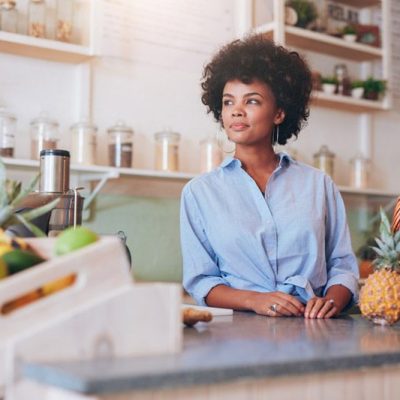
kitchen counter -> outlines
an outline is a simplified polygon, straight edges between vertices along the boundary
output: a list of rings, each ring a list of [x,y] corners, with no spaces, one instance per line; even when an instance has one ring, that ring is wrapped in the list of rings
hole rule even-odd
[[[239,384],[236,394],[241,382],[248,386],[253,382],[270,388],[270,382],[311,382],[310,377],[323,376],[341,380],[356,376],[364,382],[369,370],[374,373],[376,383],[380,373],[386,382],[386,393],[393,393],[387,390],[388,375],[393,376],[394,381],[399,382],[400,372],[400,326],[384,327],[374,325],[357,315],[347,316],[329,320],[306,320],[302,318],[268,318],[245,312],[234,312],[233,316],[217,316],[210,324],[200,323],[193,328],[185,328],[183,351],[176,355],[144,357],[109,361],[57,363],[49,364],[28,364],[23,366],[22,372],[25,378],[46,385],[59,387],[68,391],[94,395],[98,398],[109,398],[122,393],[147,393],[168,388],[172,391],[191,387],[192,394],[195,388],[208,387]],[[391,398],[378,395],[380,399]],[[303,398],[297,393],[296,398]],[[181,397],[170,395],[176,399]]]

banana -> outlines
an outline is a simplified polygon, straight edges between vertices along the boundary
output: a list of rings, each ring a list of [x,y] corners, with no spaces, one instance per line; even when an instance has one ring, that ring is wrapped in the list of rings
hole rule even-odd
[[[41,287],[41,291],[43,295],[43,296],[47,296],[59,291],[60,291],[70,286],[74,283],[76,279],[76,275],[75,274],[71,274],[59,279],[53,281],[46,284]]]

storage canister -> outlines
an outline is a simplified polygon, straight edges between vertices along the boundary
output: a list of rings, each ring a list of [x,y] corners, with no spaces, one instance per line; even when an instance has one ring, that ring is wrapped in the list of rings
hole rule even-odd
[[[179,143],[181,135],[178,133],[170,130],[166,130],[154,134],[156,148],[155,161],[155,167],[157,170],[168,171],[179,171]]]
[[[110,127],[107,131],[108,135],[109,151],[109,165],[111,166],[128,168],[132,167],[133,151],[133,136],[134,132],[132,128],[126,125],[122,121],[118,121],[114,126]]]
[[[71,126],[72,140],[71,162],[84,165],[92,165],[96,163],[96,137],[97,127],[87,121],[81,121]]]
[[[73,15],[74,9],[74,0],[57,0],[56,29],[56,36],[55,34],[56,40],[66,42],[70,42],[72,34]]]
[[[56,149],[59,138],[58,135],[58,129],[59,125],[57,121],[49,118],[42,113],[40,116],[31,121],[30,125],[31,129],[31,159],[39,159],[41,150],[46,149]]]
[[[13,157],[14,155],[15,140],[16,128],[16,117],[2,108],[0,108],[0,157]]]
[[[315,167],[320,169],[333,178],[334,170],[334,160],[335,154],[329,151],[328,147],[325,145],[323,145],[318,152],[314,154],[313,159],[314,157],[314,165]]]
[[[220,147],[216,138],[208,137],[200,141],[200,170],[202,173],[209,172],[215,168],[218,167],[222,160],[222,152]]]
[[[1,18],[0,25],[0,30],[12,33],[17,33],[17,26],[18,14],[16,8],[16,0],[3,0],[0,4],[0,14]]]
[[[46,4],[44,0],[30,0],[28,10],[28,35],[35,37],[42,38],[46,37]]]
[[[369,176],[370,160],[366,158],[361,154],[357,154],[354,158],[350,160],[351,166],[350,185],[355,188],[363,189],[368,188],[368,180]]]

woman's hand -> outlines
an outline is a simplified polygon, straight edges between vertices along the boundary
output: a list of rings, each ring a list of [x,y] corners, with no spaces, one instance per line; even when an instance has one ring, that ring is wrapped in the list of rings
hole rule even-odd
[[[313,297],[307,302],[304,314],[304,317],[312,319],[321,318],[330,318],[338,314],[339,311],[335,303],[334,299],[326,297]]]
[[[276,292],[263,293],[255,292],[252,295],[250,301],[250,306],[252,310],[258,314],[274,317],[282,317],[303,316],[305,308],[301,302],[294,297],[283,292],[276,291]]]

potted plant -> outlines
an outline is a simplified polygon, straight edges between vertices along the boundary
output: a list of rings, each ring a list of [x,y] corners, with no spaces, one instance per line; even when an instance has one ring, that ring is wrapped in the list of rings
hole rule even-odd
[[[295,26],[303,28],[307,28],[311,23],[315,21],[318,15],[317,10],[315,4],[307,0],[290,0],[286,5],[291,8],[294,9],[297,15],[297,21]]]
[[[360,80],[355,80],[351,82],[351,94],[353,98],[360,99],[363,97],[364,93],[364,81]]]
[[[357,32],[354,26],[350,25],[347,25],[343,28],[342,33],[342,38],[347,41],[351,42],[355,42],[357,37]]]
[[[328,76],[326,77],[322,77],[321,80],[322,84],[322,88],[323,92],[330,94],[334,94],[338,83],[338,80],[334,77]]]
[[[386,90],[386,81],[382,80],[377,80],[372,77],[369,77],[368,79],[364,81],[364,98],[371,100],[378,100],[381,95],[382,97]]]
[[[373,246],[376,246],[376,242],[374,237],[370,236],[366,240],[362,246],[358,248],[355,254],[359,259],[359,265],[360,277],[364,279],[368,277],[373,271],[373,262],[376,258],[376,254],[374,250],[373,251]]]

